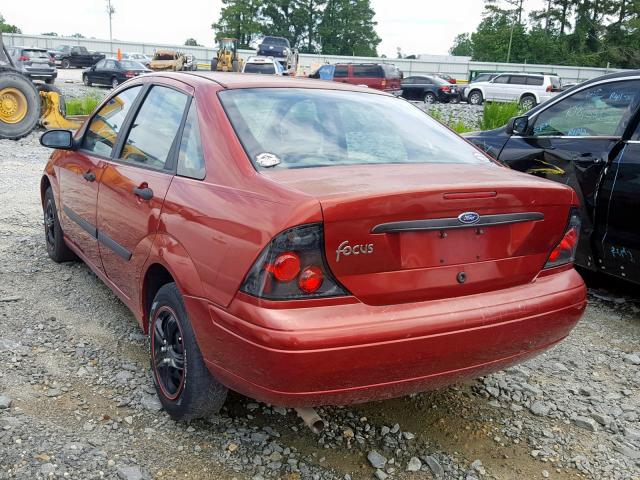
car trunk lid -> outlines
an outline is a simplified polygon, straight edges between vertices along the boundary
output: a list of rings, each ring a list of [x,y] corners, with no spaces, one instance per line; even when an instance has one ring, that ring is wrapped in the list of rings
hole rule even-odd
[[[469,295],[531,282],[541,270],[551,250],[562,239],[574,193],[569,188],[505,169],[495,165],[425,164],[421,165],[376,165],[289,170],[268,174],[273,179],[317,197],[323,210],[326,260],[334,275],[348,290],[365,303],[380,305]]]

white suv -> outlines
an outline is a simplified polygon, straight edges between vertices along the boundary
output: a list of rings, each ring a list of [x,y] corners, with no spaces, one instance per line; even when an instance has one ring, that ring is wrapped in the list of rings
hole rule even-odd
[[[267,57],[261,56],[253,56],[248,58],[243,68],[243,73],[265,74],[270,75],[276,75],[281,76],[285,72],[281,64],[271,56]]]
[[[506,102],[518,102],[523,108],[527,110],[551,98],[561,91],[561,82],[558,75],[518,73],[503,73],[489,81],[475,82],[465,88],[464,95],[470,104],[480,105],[484,100]]]

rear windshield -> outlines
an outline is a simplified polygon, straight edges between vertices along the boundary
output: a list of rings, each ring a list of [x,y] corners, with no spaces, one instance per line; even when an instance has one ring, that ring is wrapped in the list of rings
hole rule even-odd
[[[135,61],[127,60],[122,60],[124,61],[120,61],[120,65],[123,69],[130,70],[142,70],[146,69],[146,67],[140,63]]]
[[[268,158],[273,168],[281,169],[344,165],[430,163],[462,163],[489,164],[490,160],[421,110],[402,99],[367,93],[326,90],[270,88],[233,89],[220,92],[219,97],[238,136],[253,164],[259,169],[266,167],[262,159]]]
[[[275,66],[271,63],[248,63],[245,65],[244,72],[247,73],[268,74],[272,75],[275,74]]]
[[[287,39],[283,38],[271,37],[265,37],[263,41],[264,44],[278,46],[288,47],[289,43]]]
[[[154,59],[155,60],[172,60],[176,59],[176,55],[174,54],[167,53],[163,53],[161,54],[155,54]]]
[[[33,50],[25,49],[23,50],[22,51],[22,55],[27,57],[31,59],[47,59],[50,57],[49,56],[47,52],[43,50]]]

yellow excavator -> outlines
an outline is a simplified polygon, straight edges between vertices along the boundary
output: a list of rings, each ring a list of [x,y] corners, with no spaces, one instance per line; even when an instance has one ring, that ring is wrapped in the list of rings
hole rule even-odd
[[[65,115],[64,100],[59,90],[53,86],[45,84],[35,85],[30,78],[20,72],[16,67],[3,42],[1,31],[0,34],[0,139],[19,139],[30,133],[35,127],[39,123],[46,128],[57,128],[78,129],[84,119],[83,117],[67,118]]]
[[[237,51],[238,49],[238,40],[231,38],[221,38],[218,43],[218,49],[215,58],[212,59],[211,64],[211,71],[228,72],[241,72],[243,68],[243,60],[239,58]]]

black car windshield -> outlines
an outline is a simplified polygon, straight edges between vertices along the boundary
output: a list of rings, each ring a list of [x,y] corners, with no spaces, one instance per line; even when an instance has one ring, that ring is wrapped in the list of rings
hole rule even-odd
[[[271,45],[284,47],[288,47],[289,43],[287,39],[283,38],[271,37],[265,37],[262,43],[267,45]]]
[[[218,95],[245,150],[256,168],[298,168],[341,165],[428,163],[459,163],[490,164],[489,159],[418,108],[403,100],[389,96],[358,92],[289,88],[226,89]]]
[[[247,63],[244,69],[244,73],[272,74],[271,75],[275,74],[275,66],[271,63]]]
[[[127,60],[123,60],[119,62],[122,69],[129,70],[144,70],[147,68],[139,62]]]

